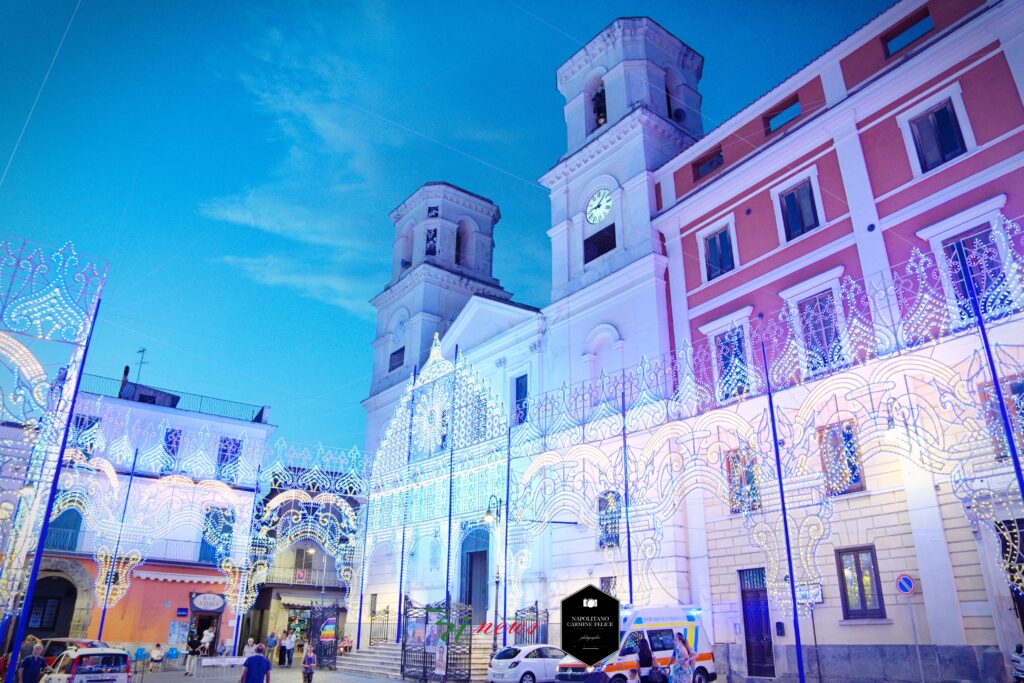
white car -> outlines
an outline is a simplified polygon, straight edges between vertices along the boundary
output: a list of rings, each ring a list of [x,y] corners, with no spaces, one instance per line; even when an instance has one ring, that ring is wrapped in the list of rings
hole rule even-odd
[[[40,683],[89,683],[131,683],[130,657],[126,651],[119,649],[106,647],[98,648],[80,648],[70,647],[61,654],[51,668],[52,672],[43,676]]]
[[[511,646],[500,649],[489,662],[487,679],[488,683],[554,683],[558,662],[567,655],[562,649],[545,644]]]

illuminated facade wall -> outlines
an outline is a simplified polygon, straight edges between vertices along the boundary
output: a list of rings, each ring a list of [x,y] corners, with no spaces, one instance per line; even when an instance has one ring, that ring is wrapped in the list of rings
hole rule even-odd
[[[541,180],[552,194],[552,303],[540,310],[478,295],[437,321],[441,342],[412,388],[397,384],[368,398],[367,449],[374,451],[365,591],[396,606],[401,592],[423,602],[459,597],[466,579],[459,553],[463,538],[482,526],[487,536],[488,578],[507,563],[507,613],[536,601],[554,611],[560,598],[587,583],[604,583],[628,601],[630,565],[636,604],[693,603],[707,611],[721,671],[753,676],[745,640],[740,571],[762,569],[771,622],[789,624],[770,646],[777,673],[794,673],[791,582],[799,588],[805,647],[811,645],[811,604],[816,640],[848,663],[855,645],[872,645],[872,663],[903,658],[880,649],[913,643],[907,601],[896,594],[895,576],[910,572],[926,587],[912,600],[922,640],[982,663],[962,677],[986,677],[1023,636],[1009,585],[1020,585],[1014,526],[1022,513],[985,351],[991,351],[1013,429],[1020,430],[1021,232],[1012,220],[1024,213],[1024,104],[1024,15],[1019,4],[909,1],[893,7],[705,136],[698,111],[702,57],[649,19],[616,20],[557,71],[569,130],[569,152]],[[794,569],[789,575],[774,446],[782,466]],[[984,346],[969,304],[968,278],[991,330]],[[503,520],[492,526],[480,522],[494,497],[505,504]],[[388,320],[391,284],[378,299],[381,321]],[[625,488],[629,481],[630,542],[626,536]],[[853,673],[848,665],[824,673],[839,680]],[[767,407],[768,381],[777,404],[773,420]],[[861,596],[847,575],[862,577]],[[848,561],[872,567],[848,571]]]

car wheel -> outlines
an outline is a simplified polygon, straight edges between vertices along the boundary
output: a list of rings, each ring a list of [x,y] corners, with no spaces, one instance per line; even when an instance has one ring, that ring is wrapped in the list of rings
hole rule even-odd
[[[520,683],[536,683],[536,678],[534,674],[530,672],[526,672],[520,679]]]
[[[701,668],[696,670],[693,676],[693,683],[709,683],[709,678],[708,673],[705,669]]]
[[[626,683],[626,678],[620,675],[617,675],[612,679],[612,683]]]

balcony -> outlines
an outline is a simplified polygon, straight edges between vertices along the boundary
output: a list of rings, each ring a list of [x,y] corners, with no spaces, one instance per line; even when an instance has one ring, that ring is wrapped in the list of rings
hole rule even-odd
[[[279,567],[271,570],[264,583],[281,585],[302,586],[314,588],[340,588],[341,584],[334,569],[306,569]]]
[[[159,405],[185,411],[205,414],[249,422],[267,423],[268,407],[226,400],[192,393],[158,388],[86,373],[82,375],[80,391],[93,394],[153,405]]]

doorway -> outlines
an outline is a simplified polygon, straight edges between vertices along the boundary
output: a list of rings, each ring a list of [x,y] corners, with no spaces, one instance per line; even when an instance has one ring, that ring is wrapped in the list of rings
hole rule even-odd
[[[472,610],[472,623],[477,624],[483,624],[487,621],[488,599],[488,557],[489,537],[487,532],[482,529],[476,529],[467,535],[462,544],[460,568],[460,589],[459,598],[460,602],[470,605]]]
[[[740,589],[745,638],[748,675],[774,677],[775,671],[773,645],[764,568],[739,570]]]
[[[66,578],[58,576],[51,576],[38,579],[28,620],[28,630],[39,637],[69,637],[74,614],[78,592],[74,584]]]
[[[212,628],[214,633],[214,638],[212,642],[212,646],[215,652],[216,646],[220,641],[219,629],[220,621],[220,613],[208,612],[192,612],[190,620],[190,633],[201,639],[207,628]]]

